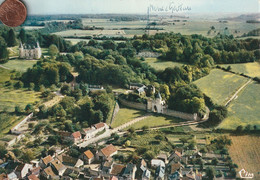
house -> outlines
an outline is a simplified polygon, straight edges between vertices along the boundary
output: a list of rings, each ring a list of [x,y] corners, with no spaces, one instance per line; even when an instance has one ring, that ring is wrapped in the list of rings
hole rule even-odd
[[[151,166],[154,168],[156,168],[160,166],[165,167],[165,163],[161,160],[157,159],[152,159],[151,162]]]
[[[142,180],[150,180],[151,174],[151,170],[150,172],[147,168],[143,173],[142,176]]]
[[[28,176],[28,180],[40,180],[36,175],[32,174]]]
[[[43,176],[48,179],[54,179],[58,177],[53,171],[50,165],[49,167],[45,168],[42,172],[42,176]]]
[[[165,102],[162,98],[160,93],[158,93],[155,95],[155,99],[149,98],[147,101],[147,110],[151,112],[159,113],[163,113],[165,108],[166,108]]]
[[[164,180],[165,172],[165,166],[159,166],[156,168],[155,175],[155,180]]]
[[[32,169],[32,165],[30,164],[20,164],[15,170],[15,172],[18,178],[22,179],[25,178],[30,169]]]
[[[39,166],[42,168],[46,168],[49,164],[52,160],[53,162],[53,158],[49,155],[47,156],[43,158],[42,157],[39,163]]]
[[[74,143],[79,143],[82,139],[82,137],[80,131],[76,131],[78,132],[75,132],[71,134],[71,138]]]
[[[42,54],[42,52],[39,44],[37,41],[37,43],[33,45],[27,45],[29,44],[22,45],[24,44],[20,43],[19,50],[19,58],[26,59],[40,59]]]
[[[137,170],[136,165],[132,164],[133,163],[128,163],[126,167],[123,172],[122,177],[125,179],[129,180],[133,180],[135,179],[135,175],[136,171]]]
[[[112,168],[113,162],[110,158],[106,160],[102,165],[101,175],[105,177],[110,177],[110,175]]]
[[[177,162],[175,163],[180,162],[182,161],[182,155],[179,151],[175,150],[175,152],[170,156],[169,160],[172,161]]]
[[[169,180],[173,180],[177,179],[176,180],[180,178],[181,177],[182,177],[181,171],[183,167],[183,166],[182,164],[178,162],[179,163],[174,163],[170,165],[170,169],[168,178]]]
[[[41,171],[41,167],[36,167],[32,169],[31,169],[29,173],[36,176],[37,178],[39,176]]]
[[[145,85],[138,83],[130,83],[129,88],[131,90],[136,90],[145,86]]]
[[[113,176],[108,180],[117,180],[119,179],[115,176]]]
[[[163,153],[162,153],[158,155],[157,158],[157,159],[161,160],[166,164],[168,164],[168,158],[167,154]]]
[[[96,155],[98,160],[103,161],[109,158],[110,157],[111,157],[116,154],[117,154],[118,151],[116,147],[111,144],[102,149],[96,154],[98,155]]]
[[[16,174],[14,173],[16,172],[11,172],[13,173],[8,174],[8,180],[18,180],[18,178]]]
[[[98,124],[93,125],[97,131],[97,133],[109,128],[107,124],[102,122],[100,123],[96,123]]]
[[[114,164],[112,165],[111,174],[110,172],[111,176],[114,176],[121,177],[123,173],[123,171],[125,167],[125,165],[118,164]]]
[[[54,172],[60,176],[62,176],[66,169],[66,167],[57,159],[51,162],[51,167],[53,168]]]
[[[65,155],[61,155],[56,158],[65,165],[67,166],[71,166],[77,168],[81,167],[85,164],[84,163],[81,159],[74,158],[70,156]]]
[[[140,163],[140,168],[143,172],[144,171],[147,169],[147,164],[143,158]]]
[[[94,157],[95,158],[93,153],[89,150],[85,151],[80,157],[86,164],[90,164],[94,161]]]
[[[85,141],[90,140],[88,139],[94,138],[97,133],[96,129],[93,127],[89,128],[87,128],[83,129],[83,130],[82,134],[85,135],[84,138]]]

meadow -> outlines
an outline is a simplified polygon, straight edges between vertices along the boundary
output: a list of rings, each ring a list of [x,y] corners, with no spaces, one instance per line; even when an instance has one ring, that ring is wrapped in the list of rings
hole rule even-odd
[[[260,84],[254,83],[250,83],[244,90],[238,94],[238,98],[233,101],[228,107],[228,112],[229,112],[228,116],[219,126],[219,128],[228,129],[234,129],[238,126],[240,125],[245,126],[249,124],[253,126],[256,125],[260,128],[260,123],[259,119],[260,115]]]
[[[248,81],[248,79],[231,73],[216,69],[215,69],[210,72],[210,74],[196,81],[195,82],[195,83],[201,90],[204,93],[208,96],[211,97],[214,102],[220,105],[224,105],[227,100],[244,84]]]
[[[36,64],[37,60],[26,60],[17,59],[13,60],[9,60],[7,63],[3,64],[3,66],[12,70],[14,70],[24,72],[29,68],[33,67],[34,64]]]
[[[119,111],[115,117],[111,125],[112,128],[114,128],[126,123],[130,121],[134,120],[134,119],[139,117],[145,115],[145,113],[147,112],[138,110],[126,108],[125,107],[121,107]]]
[[[185,120],[180,119],[168,116],[161,115],[157,114],[153,114],[153,115],[130,126],[136,129],[140,129],[144,126],[148,126],[149,128],[154,127],[162,126],[167,125],[174,125],[183,122],[185,122]],[[128,126],[127,130],[129,128]]]
[[[260,169],[260,137],[256,135],[254,136],[246,135],[248,136],[230,136],[231,140],[232,140],[232,144],[229,148],[229,153],[234,163],[236,163],[238,166],[237,170],[240,171],[241,169],[245,169],[246,171],[250,173],[254,173],[254,179],[259,179],[260,177],[259,171]]]
[[[146,58],[144,62],[145,62],[155,69],[158,70],[163,70],[169,67],[173,67],[177,66],[179,67],[183,65],[184,64],[176,62],[168,61],[161,61],[156,58]]]
[[[260,62],[254,62],[252,63],[248,63],[234,64],[230,64],[220,65],[222,67],[228,68],[226,67],[231,66],[231,71],[239,73],[242,73],[251,77],[260,77]]]

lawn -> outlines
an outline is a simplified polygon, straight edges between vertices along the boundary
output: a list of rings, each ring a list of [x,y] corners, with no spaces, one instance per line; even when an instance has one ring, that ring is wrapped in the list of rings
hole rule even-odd
[[[20,71],[24,72],[29,68],[31,68],[35,63],[36,65],[37,60],[9,60],[7,63],[3,64],[3,66],[13,70],[14,69],[18,71]]]
[[[111,125],[112,128],[114,128],[126,123],[130,121],[134,120],[134,119],[144,115],[146,112],[144,111],[132,109],[122,107],[117,114]]]
[[[227,118],[221,123],[219,127],[221,128],[228,129],[234,129],[238,126],[241,125],[245,126],[249,124],[253,125],[257,125],[259,128],[260,126],[260,84],[252,83],[251,83],[240,93],[238,94],[238,98],[233,101],[229,106],[228,108],[229,114]]]
[[[182,122],[186,121],[184,120],[183,120],[176,118],[168,116],[161,115],[155,114],[151,116],[132,125],[131,127],[134,127],[136,129],[141,129],[143,126],[154,127],[166,125],[172,125]],[[128,126],[127,130],[129,128]]]
[[[239,73],[242,73],[251,77],[260,77],[260,62],[252,62],[254,63],[249,63],[233,64],[229,64],[221,65],[222,67],[226,67],[231,66],[231,71]]]
[[[231,136],[232,144],[229,148],[229,153],[233,161],[238,165],[238,169],[237,170],[239,171],[244,168],[247,172],[252,173],[254,173],[254,179],[259,179],[260,177],[259,170],[260,172],[260,137],[258,136]]]
[[[210,74],[194,82],[207,96],[211,97],[214,102],[220,105],[223,105],[240,87],[248,81],[248,79],[231,73],[222,71],[223,70],[213,69]]]
[[[163,70],[167,68],[168,67],[172,67],[179,66],[179,67],[183,65],[184,64],[176,62],[168,61],[161,61],[156,58],[147,58],[146,57],[145,62],[148,64],[152,67],[156,69],[157,70]]]

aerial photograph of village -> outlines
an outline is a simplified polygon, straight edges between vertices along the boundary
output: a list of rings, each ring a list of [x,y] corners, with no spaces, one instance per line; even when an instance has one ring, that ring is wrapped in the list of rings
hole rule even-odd
[[[0,22],[0,180],[47,180],[52,179],[75,180],[203,180],[260,179],[260,1],[255,0],[98,0],[24,0],[27,10],[27,18],[21,26],[9,27]]]

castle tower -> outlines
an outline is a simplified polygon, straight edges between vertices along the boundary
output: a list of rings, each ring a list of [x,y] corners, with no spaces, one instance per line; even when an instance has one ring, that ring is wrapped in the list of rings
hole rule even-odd
[[[19,58],[24,58],[25,54],[24,56],[24,48],[22,44],[22,42],[20,42],[19,51]]]
[[[41,49],[38,41],[37,40],[37,44],[35,50],[35,57],[36,59],[40,59],[42,55]]]

